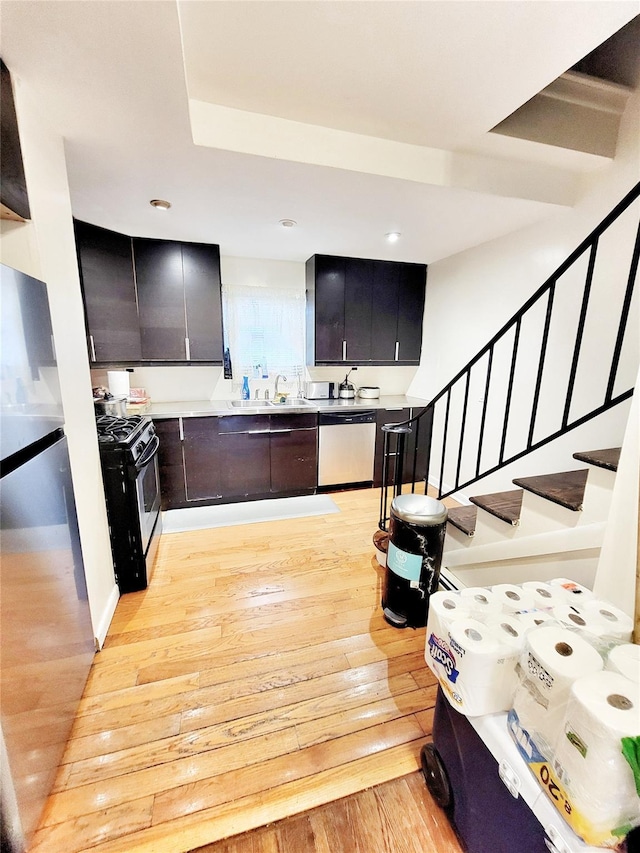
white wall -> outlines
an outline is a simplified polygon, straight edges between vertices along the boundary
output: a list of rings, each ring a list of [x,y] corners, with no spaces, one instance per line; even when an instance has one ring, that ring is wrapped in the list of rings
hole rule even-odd
[[[580,201],[570,210],[559,210],[552,219],[436,263],[429,267],[421,364],[408,393],[431,399],[477,353],[640,179],[640,93],[636,92],[629,102],[622,120],[616,157],[606,170],[591,178]],[[627,280],[638,206],[636,201],[635,217],[621,218],[614,233],[602,239],[602,258],[598,258],[597,276],[600,286],[599,302],[594,304],[592,338],[598,344],[584,347],[576,390],[577,403],[581,402],[594,382],[602,383],[604,362],[599,343],[611,339],[613,315],[618,309]],[[629,405],[628,401],[555,444],[517,462],[517,474],[542,473],[540,456],[550,471],[579,467],[571,457],[572,451],[614,446],[622,441]],[[556,349],[570,352],[577,305],[575,298],[563,304],[563,281],[555,293],[562,320],[556,327]],[[629,323],[622,368],[627,387],[633,385],[638,362],[638,301],[636,297]],[[511,470],[496,473],[482,485],[487,491],[513,488]],[[550,398],[563,387],[558,374],[547,374],[543,391]],[[515,417],[524,417],[532,395],[531,388],[515,402]],[[484,392],[479,384],[471,389],[470,402],[478,409]],[[488,430],[487,441],[497,441],[495,430]],[[506,376],[502,375],[501,392],[506,394]],[[478,487],[469,486],[470,494],[478,493]]]
[[[118,591],[114,576],[100,467],[89,369],[84,332],[83,310],[76,257],[63,139],[47,124],[42,106],[22,82],[14,77],[14,90],[32,220],[26,224],[3,223],[0,246],[3,263],[44,280],[48,288],[72,472],[93,629],[99,643],[103,641],[118,599]]]
[[[135,368],[130,378],[131,387],[144,387],[153,402],[196,401],[240,398],[239,382],[224,379],[222,367],[188,365],[184,367],[145,367]],[[297,289],[303,293],[305,289],[305,264],[300,262],[229,257],[221,255],[221,277],[224,285],[262,285]],[[367,385],[379,385],[383,394],[405,394],[416,372],[416,367],[364,367],[353,373],[350,379],[356,386]],[[308,367],[307,378],[322,381],[341,381],[347,371],[341,367]],[[261,396],[266,388],[273,390],[275,375],[268,380],[251,380],[251,389],[259,389]],[[92,370],[92,385],[106,384],[106,371]]]

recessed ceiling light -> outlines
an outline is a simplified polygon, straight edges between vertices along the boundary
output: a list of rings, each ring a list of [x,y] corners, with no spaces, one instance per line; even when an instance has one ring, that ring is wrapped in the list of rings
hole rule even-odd
[[[287,228],[291,228],[295,227],[297,224],[296,220],[286,218],[288,219],[285,219],[279,220],[279,223],[282,227]]]
[[[152,199],[150,202],[151,206],[152,206],[156,209],[165,211],[171,208],[171,202],[161,199]]]
[[[390,232],[386,234],[385,233],[385,237],[389,242],[393,243],[398,241],[401,236],[401,232]]]

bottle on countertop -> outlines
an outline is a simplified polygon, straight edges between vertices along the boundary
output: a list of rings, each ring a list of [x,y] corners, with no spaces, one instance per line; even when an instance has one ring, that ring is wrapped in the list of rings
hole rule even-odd
[[[242,400],[250,400],[250,391],[248,377],[245,375],[243,378],[241,393]]]

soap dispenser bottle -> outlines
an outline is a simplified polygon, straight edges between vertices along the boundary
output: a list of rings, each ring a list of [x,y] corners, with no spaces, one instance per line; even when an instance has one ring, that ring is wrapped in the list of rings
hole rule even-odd
[[[245,375],[243,378],[241,393],[242,400],[250,400],[250,391],[248,377]]]

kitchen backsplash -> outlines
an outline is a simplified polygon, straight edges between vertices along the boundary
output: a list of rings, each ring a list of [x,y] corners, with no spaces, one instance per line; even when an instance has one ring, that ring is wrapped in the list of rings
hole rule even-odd
[[[169,402],[240,398],[239,382],[232,380],[224,380],[222,367],[188,365],[171,367],[136,367],[130,375],[130,387],[144,387],[152,402]],[[360,367],[350,375],[350,381],[356,386],[379,386],[382,395],[406,394],[418,367],[393,366],[389,367]],[[341,382],[349,367],[308,367],[306,378],[311,380]],[[265,388],[273,389],[275,380],[275,375],[268,380],[249,380],[252,393],[258,388],[262,398]],[[108,386],[106,370],[93,369],[91,373],[93,387],[100,385]],[[295,393],[297,382],[290,382],[291,390]]]

